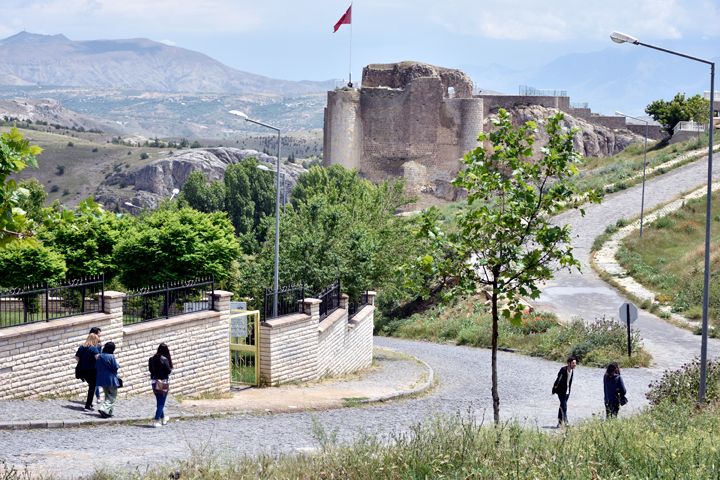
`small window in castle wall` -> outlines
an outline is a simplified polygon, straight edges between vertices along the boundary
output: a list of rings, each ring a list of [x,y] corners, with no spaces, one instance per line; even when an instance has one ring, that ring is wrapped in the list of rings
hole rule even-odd
[[[450,98],[454,98],[455,96],[455,91],[454,87],[449,87],[447,93],[447,97]]]

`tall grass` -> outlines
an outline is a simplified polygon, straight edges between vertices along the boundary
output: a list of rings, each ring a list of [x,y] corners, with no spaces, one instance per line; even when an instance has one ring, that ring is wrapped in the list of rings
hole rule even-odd
[[[632,335],[633,351],[638,353],[629,359],[624,353],[627,347],[626,329],[619,323],[611,320],[601,319],[588,323],[578,320],[568,324],[561,324],[554,315],[546,313],[531,313],[524,316],[521,324],[515,325],[502,318],[499,324],[499,347],[564,363],[568,355],[575,355],[582,364],[603,367],[615,360],[625,367],[648,366],[652,357],[642,348],[642,342],[637,332]],[[450,305],[440,305],[405,319],[399,319],[377,324],[378,329],[382,334],[413,339],[420,339],[438,342],[450,342],[461,345],[491,348],[491,317],[480,296],[458,301]]]

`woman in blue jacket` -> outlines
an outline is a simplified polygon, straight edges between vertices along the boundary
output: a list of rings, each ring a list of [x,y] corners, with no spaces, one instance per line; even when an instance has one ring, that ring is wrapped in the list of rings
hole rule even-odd
[[[121,385],[118,375],[119,365],[114,355],[115,345],[113,342],[107,342],[104,346],[101,353],[96,357],[96,377],[97,385],[103,388],[104,394],[104,403],[97,409],[102,418],[107,418],[112,416],[117,394],[117,390]]]
[[[621,404],[624,405],[627,401],[625,396],[627,392],[617,363],[612,363],[608,365],[603,381],[604,385],[604,398],[606,410],[606,418],[612,418],[617,417]]]

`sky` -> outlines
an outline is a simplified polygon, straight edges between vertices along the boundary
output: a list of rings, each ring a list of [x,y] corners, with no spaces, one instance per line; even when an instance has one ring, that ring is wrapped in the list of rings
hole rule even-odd
[[[483,71],[525,70],[539,67],[565,55],[617,48],[638,48],[611,44],[608,35],[615,30],[631,34],[644,42],[667,46],[697,56],[720,57],[720,0],[414,0],[358,0],[353,2],[353,26],[343,25],[337,33],[332,33],[333,26],[350,4],[349,0],[288,1],[284,0],[63,0],[2,0],[3,14],[0,20],[0,37],[6,37],[23,30],[45,34],[64,34],[72,40],[142,37],[201,52],[237,69],[288,80],[308,80],[347,79],[350,70],[356,83],[365,64],[415,60],[453,68],[471,68],[477,85],[483,85]],[[560,85],[535,85],[539,88],[564,88]]]

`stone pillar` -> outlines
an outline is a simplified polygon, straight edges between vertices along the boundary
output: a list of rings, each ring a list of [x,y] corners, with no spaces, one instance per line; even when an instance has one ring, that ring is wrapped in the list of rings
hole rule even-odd
[[[109,314],[118,313],[122,313],[123,305],[123,300],[126,294],[122,292],[112,291],[105,291],[102,297],[103,308],[103,312]]]
[[[376,295],[377,295],[376,291],[369,291],[367,292],[368,298],[368,305],[373,305],[374,307],[375,303]]]
[[[208,297],[213,303],[213,310],[221,312],[230,311],[230,301],[233,294],[232,292],[220,290],[216,290],[213,292],[208,292]]]
[[[305,298],[303,304],[303,313],[310,316],[315,322],[319,322],[320,316],[320,308],[321,300],[314,298]]]
[[[340,298],[340,302],[339,304],[340,308],[347,310],[348,309],[349,297],[347,294],[341,294]]]
[[[116,291],[105,291],[102,297],[103,312],[110,315],[109,322],[102,325],[91,325],[101,327],[101,340],[103,344],[109,341],[113,341],[120,352],[124,349],[123,320],[123,301],[126,295],[125,293]]]

